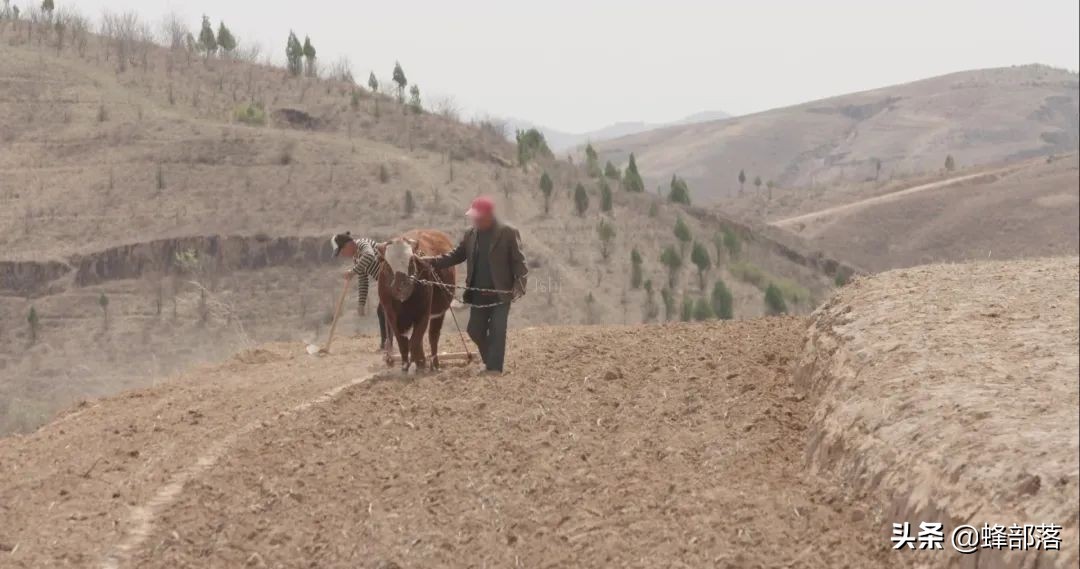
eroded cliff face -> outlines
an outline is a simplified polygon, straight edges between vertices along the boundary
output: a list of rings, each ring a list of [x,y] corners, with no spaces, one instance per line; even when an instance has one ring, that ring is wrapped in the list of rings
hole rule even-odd
[[[189,252],[204,265],[220,271],[261,269],[276,266],[304,266],[329,260],[331,252],[326,240],[321,237],[220,236],[211,235],[163,239],[117,246],[97,252],[72,256],[65,261],[0,261],[0,294],[31,297],[53,294],[71,286],[84,287],[114,280],[138,278],[150,274],[168,275],[182,271],[180,258]]]
[[[59,286],[57,281],[71,272],[71,267],[66,263],[58,261],[0,261],[0,295],[25,296],[35,296],[49,292],[50,285]]]

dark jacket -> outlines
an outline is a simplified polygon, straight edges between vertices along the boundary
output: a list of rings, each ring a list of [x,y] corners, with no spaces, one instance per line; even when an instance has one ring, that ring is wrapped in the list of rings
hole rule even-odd
[[[489,254],[489,262],[494,289],[508,291],[518,296],[523,295],[526,289],[528,268],[520,246],[520,236],[518,230],[507,224],[495,222]],[[474,262],[479,232],[474,228],[470,228],[455,249],[447,253],[430,259],[431,264],[438,269],[444,268],[467,262],[466,279],[466,286],[472,286],[476,279]],[[476,292],[467,290],[464,295],[465,302],[475,302]],[[504,301],[510,295],[502,295]]]

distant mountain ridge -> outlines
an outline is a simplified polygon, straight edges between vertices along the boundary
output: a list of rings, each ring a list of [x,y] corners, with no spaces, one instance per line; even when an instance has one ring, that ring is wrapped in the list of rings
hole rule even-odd
[[[558,152],[572,149],[590,142],[597,142],[641,133],[660,128],[706,122],[726,119],[733,116],[723,111],[715,110],[697,112],[677,120],[663,123],[652,123],[641,121],[621,121],[595,130],[579,133],[572,133],[542,126],[527,120],[511,118],[506,119],[511,133],[520,129],[536,128],[542,132],[552,150]]]
[[[1078,74],[1044,65],[1032,65],[965,71],[805,103],[712,122],[675,125],[593,143],[603,159],[624,165],[632,152],[649,189],[666,184],[674,173],[687,181],[697,203],[715,202],[747,192],[765,191],[770,181],[780,188],[832,187],[850,183],[926,174],[942,170],[949,155],[960,168],[1073,152],[1078,148]],[[740,172],[745,172],[745,184],[738,183]]]

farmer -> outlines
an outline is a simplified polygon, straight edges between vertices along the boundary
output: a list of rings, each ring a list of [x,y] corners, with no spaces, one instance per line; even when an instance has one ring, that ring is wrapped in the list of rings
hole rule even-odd
[[[501,373],[503,369],[508,318],[511,302],[525,294],[528,269],[521,249],[519,232],[511,226],[500,222],[495,218],[494,203],[489,197],[476,197],[465,215],[470,218],[472,225],[454,250],[439,256],[421,257],[421,261],[429,263],[436,269],[445,268],[467,261],[465,303],[472,305],[467,333],[475,343],[488,372]]]
[[[369,286],[369,280],[377,280],[380,263],[375,248],[377,242],[368,238],[353,238],[350,232],[335,234],[331,239],[334,257],[350,257],[353,261],[352,267],[343,275],[347,282],[354,274],[360,277],[358,281],[358,314],[363,317],[366,313],[366,308]],[[384,311],[380,303],[377,309],[380,333],[380,349],[390,350],[392,337],[387,334]]]

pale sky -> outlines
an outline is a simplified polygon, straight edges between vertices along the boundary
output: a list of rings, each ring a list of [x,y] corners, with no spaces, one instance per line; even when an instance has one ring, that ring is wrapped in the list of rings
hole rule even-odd
[[[425,96],[452,95],[467,113],[515,117],[572,133],[594,129],[619,121],[665,122],[705,109],[741,114],[968,69],[1039,62],[1076,71],[1080,66],[1080,3],[1075,0],[816,0],[758,0],[735,3],[712,0],[385,0],[370,2],[333,0],[275,1],[253,0],[55,0],[58,7],[69,1],[96,20],[104,7],[115,11],[133,9],[156,23],[165,12],[175,11],[187,17],[195,29],[203,12],[216,24],[222,18],[242,41],[256,41],[282,62],[287,31],[310,35],[324,65],[345,54],[362,84],[371,70],[388,79],[395,60],[400,60],[410,82],[417,83]],[[37,0],[12,0],[20,5]]]

